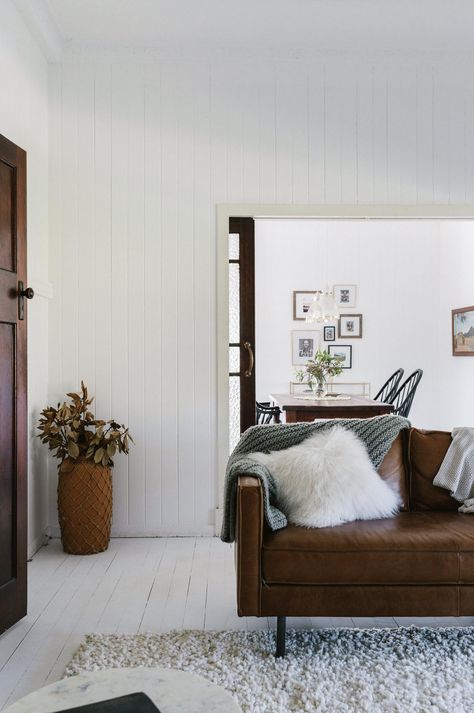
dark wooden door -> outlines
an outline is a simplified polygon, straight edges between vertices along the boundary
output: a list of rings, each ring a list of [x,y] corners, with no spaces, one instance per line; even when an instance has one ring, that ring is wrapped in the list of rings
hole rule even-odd
[[[0,135],[0,633],[26,615],[27,599],[26,574],[27,550],[27,499],[26,488],[27,466],[26,423],[27,365],[26,342],[27,338],[26,311],[23,298],[19,299],[19,283],[26,287],[26,153],[4,137]]]
[[[230,330],[229,350],[230,354],[230,367],[229,371],[231,402],[232,410],[232,398],[237,398],[240,405],[240,434],[255,423],[255,258],[255,237],[254,220],[250,218],[233,218],[229,218],[229,256],[230,312],[229,316]],[[231,416],[231,441],[232,439],[232,414]]]

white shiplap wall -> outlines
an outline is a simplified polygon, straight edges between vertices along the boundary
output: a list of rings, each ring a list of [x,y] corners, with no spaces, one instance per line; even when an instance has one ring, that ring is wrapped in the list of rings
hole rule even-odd
[[[0,63],[1,71],[0,88],[0,133],[27,151],[28,282],[35,291],[35,298],[28,306],[28,552],[30,556],[42,545],[47,524],[48,481],[46,452],[35,435],[35,428],[38,415],[48,396],[48,298],[50,291],[48,280],[48,66],[38,47],[29,34],[13,2],[4,0],[1,4],[0,39]]]
[[[217,500],[216,443],[216,205],[220,203],[395,203],[474,203],[474,105],[472,57],[455,59],[330,57],[311,60],[162,60],[148,56],[92,57],[86,53],[72,54],[51,70],[51,274],[56,296],[51,305],[50,398],[57,398],[84,378],[97,397],[97,414],[128,422],[137,443],[128,459],[117,459],[115,473],[114,532],[124,534],[209,533]],[[54,480],[52,476],[50,518],[55,523]]]

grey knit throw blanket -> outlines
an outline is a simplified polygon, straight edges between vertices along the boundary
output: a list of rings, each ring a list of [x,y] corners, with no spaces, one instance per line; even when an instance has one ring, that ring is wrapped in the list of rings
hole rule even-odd
[[[239,475],[253,475],[261,481],[263,492],[265,519],[272,531],[287,527],[287,519],[277,506],[277,494],[274,480],[266,467],[246,457],[247,453],[282,450],[298,444],[317,431],[324,431],[338,425],[354,432],[364,443],[374,467],[378,468],[401,430],[410,427],[410,422],[404,418],[392,415],[387,415],[364,419],[335,419],[305,423],[254,426],[248,429],[243,435],[231,455],[228,462],[225,481],[223,523],[221,537],[224,542],[234,542],[235,536],[237,479]]]

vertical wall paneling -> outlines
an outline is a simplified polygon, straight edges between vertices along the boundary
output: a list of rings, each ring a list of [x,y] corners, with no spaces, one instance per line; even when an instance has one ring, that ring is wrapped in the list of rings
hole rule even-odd
[[[345,67],[339,82],[340,99],[343,109],[340,113],[340,146],[341,202],[351,204],[357,203],[357,76],[354,64],[350,63]]]
[[[78,383],[74,384],[74,390],[78,389],[81,378],[89,386],[91,393],[95,394],[95,356],[97,348],[96,341],[97,336],[96,325],[102,322],[102,309],[96,304],[95,221],[94,179],[95,169],[95,88],[94,66],[89,64],[76,75],[77,87],[76,91],[77,105],[77,231],[76,235],[77,259],[77,367]]]
[[[62,210],[62,234],[59,238],[62,244],[62,255],[57,278],[60,282],[61,306],[61,335],[59,347],[61,351],[61,363],[60,384],[72,388],[77,387],[79,376],[78,353],[79,338],[86,339],[87,335],[80,335],[78,330],[79,294],[79,256],[81,240],[85,237],[79,234],[79,211],[88,207],[79,205],[78,184],[79,176],[78,153],[79,127],[79,112],[87,111],[87,107],[78,106],[80,95],[78,88],[78,78],[80,71],[76,65],[68,64],[63,67],[62,80],[61,189],[60,203]]]
[[[178,127],[180,120],[179,113],[179,65],[166,64],[163,68],[161,87],[161,108],[162,114],[161,135],[162,175],[164,179],[162,185],[162,231],[163,235],[162,294],[162,307],[161,372],[162,386],[161,390],[163,415],[162,428],[162,526],[177,526],[179,522],[179,483],[178,479],[179,471],[178,394],[179,366],[182,362],[179,356],[178,331],[178,320],[185,317],[178,313],[178,227],[179,223],[178,178]]]
[[[145,377],[144,370],[145,305],[145,264],[144,260],[145,196],[145,116],[144,68],[141,64],[133,67],[127,92],[128,114],[128,157],[127,196],[128,212],[127,231],[128,297],[127,309],[124,315],[128,322],[128,424],[137,441],[137,446],[131,448],[128,460],[128,521],[131,528],[139,529],[145,521],[145,467],[144,412]]]
[[[450,202],[450,188],[451,138],[450,126],[451,114],[451,104],[455,99],[455,84],[451,85],[451,72],[450,67],[444,64],[439,64],[433,70],[433,169],[434,203],[439,202],[447,204]],[[462,167],[457,165],[458,170]]]
[[[128,242],[131,217],[129,200],[130,134],[140,127],[130,127],[130,114],[132,109],[129,94],[129,88],[133,78],[131,70],[125,63],[113,64],[111,76],[111,214],[111,409],[111,416],[122,423],[129,424],[129,283],[129,249]],[[115,530],[126,531],[129,525],[129,460],[124,457],[117,457],[115,461],[114,474],[114,503],[113,520]],[[138,444],[137,448],[141,448],[141,434],[133,434]]]
[[[356,95],[356,170],[356,192],[357,202],[363,204],[371,204],[374,199],[374,120],[374,97],[373,66],[367,68],[364,75],[357,64],[356,71],[357,76]]]
[[[417,130],[416,149],[416,164],[417,202],[428,204],[434,202],[434,169],[433,156],[434,134],[434,85],[433,81],[434,67],[430,62],[420,62],[414,69],[417,78],[416,97],[416,126]]]
[[[309,202],[309,140],[308,107],[309,103],[308,92],[308,68],[306,64],[293,62],[292,71],[293,98],[294,104],[297,109],[292,130],[292,202],[305,203]]]
[[[374,192],[373,199],[375,203],[383,203],[387,201],[389,184],[388,173],[388,166],[389,148],[388,141],[389,137],[388,132],[388,109],[389,87],[389,73],[386,67],[379,63],[375,63],[373,69],[373,128],[374,156]]]
[[[94,192],[93,200],[94,222],[92,229],[93,242],[89,261],[93,271],[94,287],[91,291],[93,298],[92,308],[94,315],[92,322],[95,332],[94,388],[96,412],[100,418],[108,419],[112,417],[111,409],[112,387],[112,303],[111,299],[112,277],[111,265],[112,243],[111,187],[112,181],[112,144],[111,123],[112,117],[111,94],[111,68],[109,64],[101,64],[95,67],[94,82],[94,172],[90,179]]]
[[[162,403],[162,298],[163,272],[162,189],[161,86],[161,73],[152,65],[146,64],[144,76],[144,119],[145,125],[144,180],[145,239],[144,246],[144,370],[145,374],[143,447],[145,455],[145,520],[147,528],[160,528],[162,520],[162,426],[165,415]]]
[[[63,251],[66,245],[63,227],[63,197],[62,185],[65,172],[62,163],[64,148],[62,136],[63,116],[63,66],[56,64],[49,68],[49,105],[50,109],[49,132],[49,228],[50,235],[49,250],[50,275],[55,287],[53,300],[50,300],[48,325],[49,337],[48,359],[49,365],[48,378],[51,402],[56,403],[63,392],[63,327],[62,316],[63,290],[58,288],[61,284],[61,276],[63,268]],[[57,497],[56,493],[57,473],[57,461],[49,458],[47,467],[48,481],[47,515],[45,519],[47,525],[54,525],[56,521]]]
[[[255,196],[259,195],[260,183],[260,155],[259,132],[259,89],[260,85],[253,64],[247,61],[243,65],[241,70],[242,74],[241,82],[245,90],[243,94],[241,107],[242,115],[243,164],[242,168],[243,184],[243,195],[244,201],[255,200]]]
[[[463,95],[464,101],[464,125],[462,133],[464,140],[465,182],[466,180],[465,193],[465,199],[468,204],[474,202],[474,132],[470,129],[474,124],[474,90],[472,75],[467,67],[464,73],[465,90]]]
[[[276,114],[276,83],[277,69],[274,63],[269,63],[255,68],[255,73],[259,81],[259,132],[260,154],[260,168],[259,173],[260,177],[259,200],[264,203],[276,203],[276,153],[277,137]]]
[[[318,204],[324,202],[325,185],[324,181],[325,177],[325,68],[323,64],[307,66],[307,113],[308,135],[308,199],[310,203]]]
[[[342,197],[341,188],[341,164],[342,160],[341,151],[341,139],[340,128],[341,112],[352,110],[347,104],[342,88],[344,68],[339,61],[335,63],[326,63],[324,70],[324,164],[325,171],[324,178],[324,201],[333,204],[340,203]]]
[[[247,90],[245,78],[245,70],[241,71],[240,62],[232,62],[225,70],[225,84],[220,85],[224,90],[220,104],[225,124],[226,146],[226,181],[228,198],[230,202],[239,203],[243,201],[244,193],[244,178],[243,171],[244,129],[243,118],[246,112],[246,106]]]
[[[211,201],[212,187],[211,162],[211,87],[208,63],[201,63],[196,68],[194,78],[195,83],[193,120],[194,134],[193,182],[194,224],[194,293],[192,297],[195,313],[193,329],[194,351],[195,414],[189,415],[194,421],[194,472],[195,484],[194,518],[197,526],[200,522],[211,525],[216,499],[216,483],[211,474],[215,472],[216,451],[209,434],[215,433],[216,423],[215,407],[216,399],[216,332],[215,327],[216,315],[215,284],[212,276],[216,274],[215,223],[215,207]]]
[[[417,197],[416,174],[417,142],[416,128],[417,124],[416,108],[417,76],[405,61],[402,65],[401,73],[397,72],[396,67],[392,66],[390,74],[391,78],[388,109],[389,113],[389,164],[388,168],[391,191],[390,200],[396,202],[410,204],[416,203]],[[394,172],[397,179],[391,177]]]
[[[211,125],[210,134],[211,138],[210,157],[212,169],[211,177],[212,193],[211,200],[213,205],[228,202],[228,151],[230,142],[228,138],[228,113],[239,111],[234,98],[232,87],[232,83],[227,74],[226,69],[219,63],[214,63],[210,70],[210,93]],[[231,72],[232,67],[227,71]]]
[[[86,378],[97,398],[97,414],[127,422],[136,441],[129,458],[117,457],[114,472],[114,534],[208,534],[211,530],[213,509],[217,506],[216,247],[216,205],[224,203],[377,203],[461,203],[474,200],[472,79],[465,61],[381,55],[371,58],[329,55],[317,59],[163,60],[151,55],[93,56],[67,52],[63,65],[51,67],[51,279],[56,290],[50,313],[50,389],[53,400]],[[368,271],[356,235],[351,260],[360,275]],[[331,245],[331,258],[342,265],[338,244]],[[53,521],[55,478],[51,478],[50,502]]]
[[[194,256],[195,252],[194,215],[194,108],[195,97],[197,89],[194,70],[191,74],[194,81],[189,82],[189,70],[184,66],[180,66],[177,81],[178,150],[177,163],[178,218],[177,223],[177,341],[169,345],[170,351],[174,351],[178,364],[178,381],[177,385],[178,407],[178,513],[180,526],[189,531],[194,527],[194,507],[196,482],[195,473],[195,419],[196,409],[195,386],[195,350],[194,327],[197,318],[194,300]]]
[[[303,111],[302,120],[306,121],[306,115],[302,103],[302,97],[297,95],[295,79],[297,81],[297,66],[295,71],[291,62],[280,62],[277,66],[275,97],[276,145],[275,149],[276,157],[275,175],[276,185],[276,203],[284,203],[290,196],[290,202],[294,201],[293,189],[294,181],[294,162],[296,158],[293,154],[293,147],[299,133],[304,133],[299,120]],[[304,72],[304,63],[301,68]],[[301,158],[304,159],[305,151]]]
[[[467,171],[466,152],[467,133],[471,133],[471,127],[466,125],[466,100],[472,93],[472,89],[469,85],[471,81],[470,72],[466,72],[466,66],[455,71],[450,66],[446,91],[449,96],[449,108],[448,153],[449,166],[447,170],[449,179],[449,202],[456,201],[458,196],[466,195],[466,175]]]

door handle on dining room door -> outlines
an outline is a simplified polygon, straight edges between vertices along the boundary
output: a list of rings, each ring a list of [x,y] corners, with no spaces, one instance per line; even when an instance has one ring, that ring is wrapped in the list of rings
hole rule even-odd
[[[243,343],[244,348],[247,350],[249,358],[248,367],[246,371],[244,371],[244,376],[248,378],[252,376],[253,369],[254,365],[254,354],[250,342],[247,341]]]

